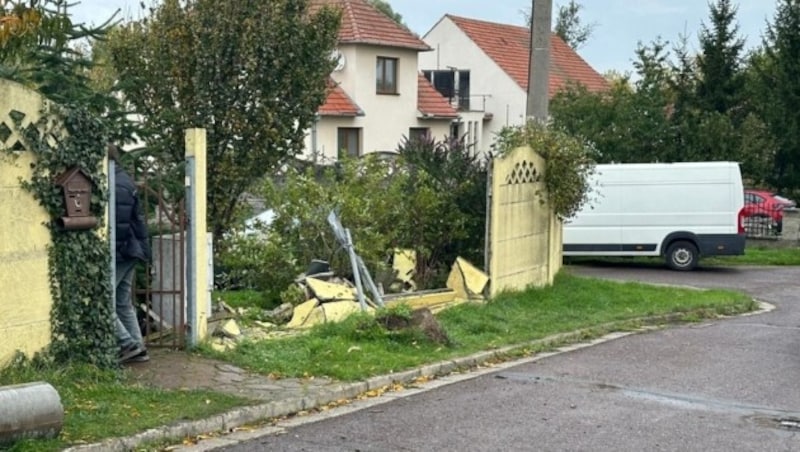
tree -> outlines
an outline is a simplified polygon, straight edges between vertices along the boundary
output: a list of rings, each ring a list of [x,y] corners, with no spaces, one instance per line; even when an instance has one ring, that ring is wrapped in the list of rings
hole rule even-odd
[[[71,5],[63,0],[10,1],[5,7],[0,2],[0,75],[31,86],[50,99],[63,104],[78,103],[91,108],[96,112],[108,113],[109,109],[114,110],[114,99],[106,93],[98,93],[89,86],[87,72],[92,66],[92,61],[77,49],[80,42],[101,39],[107,32],[111,19],[98,27],[89,28],[72,23],[69,11]]]
[[[769,127],[765,122],[766,112],[770,107],[768,100],[767,87],[763,86],[762,79],[763,74],[769,72],[765,49],[762,47],[750,53],[747,58],[743,68],[745,108],[748,112],[739,129],[742,135],[742,139],[740,148],[742,173],[752,184],[760,186],[768,186],[772,176],[773,166],[778,144]]]
[[[778,82],[758,82],[754,70],[744,70],[741,55],[743,41],[736,36],[735,10],[729,0],[717,0],[710,8],[710,26],[704,26],[700,36],[700,54],[690,53],[686,37],[681,36],[671,52],[667,51],[667,43],[659,38],[647,46],[639,45],[634,63],[637,77],[631,88],[625,79],[615,81],[608,93],[593,93],[572,89],[557,96],[551,104],[554,122],[574,134],[582,136],[594,143],[601,154],[601,161],[635,162],[729,160],[741,162],[743,175],[751,181],[758,182],[768,179],[766,170],[776,153],[775,130],[770,130],[762,118],[773,102],[769,94],[760,94],[758,90],[770,89]],[[776,64],[763,57],[751,59],[753,67],[764,67],[761,73],[771,74]],[[787,82],[800,73],[800,67],[795,75],[785,77]],[[753,109],[760,104],[761,110]]]
[[[595,22],[583,25],[579,16],[580,10],[584,7],[580,3],[570,0],[568,4],[559,7],[556,16],[556,23],[553,31],[567,43],[572,48],[576,50],[584,45],[591,37],[597,25]],[[530,27],[533,16],[533,9],[529,8],[521,12],[524,18],[525,23]]]
[[[590,93],[584,88],[573,88],[556,96],[551,109],[556,124],[574,135],[582,137],[594,143],[599,153],[598,162],[650,162],[667,160],[673,152],[674,139],[670,135],[671,130],[668,126],[671,100],[670,89],[672,74],[666,42],[659,39],[647,46],[640,44],[636,51],[637,59],[634,63],[637,79],[632,86],[625,80],[616,82],[608,92]]]
[[[399,25],[405,28],[409,28],[404,22],[402,15],[394,11],[391,5],[385,0],[369,0],[369,3],[374,7],[383,13]]]
[[[311,9],[307,0],[268,0],[226,3],[223,9],[216,0],[166,0],[151,11],[150,17],[124,26],[109,42],[114,69],[119,75],[118,88],[143,124],[143,138],[150,154],[162,161],[160,170],[181,174],[183,157],[183,129],[191,127],[207,128],[208,220],[216,237],[221,237],[233,220],[240,198],[259,180],[302,151],[306,133],[326,95],[328,77],[335,64],[329,56],[337,41],[340,11],[327,7]]]
[[[560,37],[572,48],[576,50],[583,46],[590,38],[597,24],[595,22],[583,25],[579,15],[580,11],[584,6],[573,0],[570,0],[568,4],[560,6],[556,15],[556,23],[554,29],[555,33]]]
[[[716,4],[709,4],[711,24],[710,28],[703,23],[699,37],[701,52],[697,59],[697,98],[700,108],[726,114],[741,106],[744,86],[744,82],[741,66],[741,54],[744,44],[744,39],[737,36],[738,27],[735,23],[737,8],[731,5],[731,0],[718,0]],[[744,116],[740,114],[740,120]]]
[[[758,98],[760,114],[775,140],[776,149],[772,171],[768,179],[772,186],[779,190],[793,190],[800,189],[800,111],[797,107],[800,103],[800,25],[800,0],[780,0],[777,6],[773,23],[768,24],[763,43],[764,51],[763,57],[756,61],[755,69],[758,75]]]
[[[27,47],[32,46],[35,42],[43,19],[48,20],[42,5],[38,5],[34,2],[26,2],[22,0],[10,0],[7,5],[4,1],[0,6],[0,61],[9,61],[11,57]]]

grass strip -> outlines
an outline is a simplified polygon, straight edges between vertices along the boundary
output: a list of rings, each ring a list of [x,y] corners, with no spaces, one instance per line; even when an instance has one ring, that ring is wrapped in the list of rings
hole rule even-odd
[[[442,360],[510,345],[528,342],[556,334],[612,323],[622,323],[645,317],[678,314],[681,319],[694,320],[750,311],[757,307],[751,298],[737,292],[718,290],[697,290],[608,281],[574,276],[562,271],[552,287],[530,289],[523,292],[504,294],[486,304],[465,304],[443,311],[438,318],[453,343],[446,346],[429,342],[420,331],[408,330],[393,332],[383,330],[369,315],[356,315],[341,323],[319,325],[304,335],[268,341],[245,341],[235,349],[221,354],[204,347],[204,352],[256,372],[282,377],[324,376],[346,381],[360,380],[372,376],[396,372]]]
[[[95,442],[105,438],[129,435],[182,420],[195,420],[253,403],[245,399],[209,391],[169,391],[145,386],[132,382],[123,371],[104,371],[88,365],[74,365],[64,368],[55,368],[51,365],[38,365],[29,361],[17,360],[17,362],[0,372],[0,386],[39,381],[43,381],[52,385],[60,395],[65,415],[62,430],[58,438],[53,440],[29,439],[18,441],[7,449],[13,451],[58,451],[72,445]]]

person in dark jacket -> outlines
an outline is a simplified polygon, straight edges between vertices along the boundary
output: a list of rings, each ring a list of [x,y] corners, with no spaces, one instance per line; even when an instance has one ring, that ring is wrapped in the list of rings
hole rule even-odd
[[[139,199],[136,187],[132,178],[119,164],[120,152],[116,145],[108,145],[108,157],[115,162],[115,225],[116,242],[115,265],[116,270],[115,293],[116,334],[120,349],[119,358],[121,363],[149,361],[149,356],[145,346],[132,300],[132,283],[137,263],[150,261],[150,249],[147,228],[139,204]]]

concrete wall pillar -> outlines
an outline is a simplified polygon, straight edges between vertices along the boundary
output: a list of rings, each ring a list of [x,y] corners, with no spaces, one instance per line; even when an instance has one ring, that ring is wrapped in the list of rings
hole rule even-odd
[[[187,236],[187,318],[189,325],[189,345],[195,345],[208,335],[208,319],[210,315],[211,286],[210,281],[213,276],[209,270],[210,253],[208,249],[209,237],[207,230],[207,196],[206,161],[207,149],[205,129],[195,128],[185,130],[185,153],[187,165],[186,190],[186,207],[189,220],[189,230]]]

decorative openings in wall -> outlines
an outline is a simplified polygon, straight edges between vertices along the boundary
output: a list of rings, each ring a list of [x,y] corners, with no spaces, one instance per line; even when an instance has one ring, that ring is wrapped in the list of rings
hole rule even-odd
[[[26,116],[26,114],[17,110],[10,110],[7,114],[0,117],[0,148],[9,149],[13,151],[24,151],[25,149],[14,130],[18,130]]]
[[[533,163],[527,160],[522,160],[521,162],[517,162],[514,167],[506,177],[506,184],[511,185],[533,183],[540,181],[541,175],[535,167]]]
[[[0,143],[5,144],[6,142],[11,137],[12,133],[11,129],[3,122],[0,122]]]

